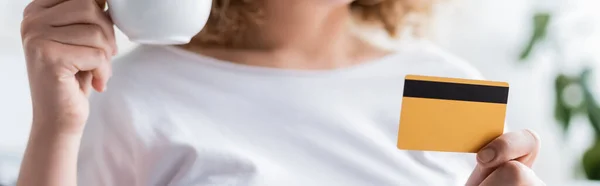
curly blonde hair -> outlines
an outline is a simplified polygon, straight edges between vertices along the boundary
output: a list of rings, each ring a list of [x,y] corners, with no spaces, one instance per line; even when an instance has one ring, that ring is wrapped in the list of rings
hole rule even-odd
[[[260,25],[263,14],[262,7],[263,0],[213,0],[211,13],[204,29],[197,35],[193,38],[192,43],[203,46],[234,47],[241,47],[246,43],[249,33],[245,32],[254,26]],[[375,24],[382,27],[390,37],[396,37],[401,30],[408,26],[409,22],[407,21],[408,15],[414,14],[426,17],[431,13],[431,0],[355,0],[349,7],[355,16],[361,24]],[[410,25],[418,27],[422,22],[418,21]]]

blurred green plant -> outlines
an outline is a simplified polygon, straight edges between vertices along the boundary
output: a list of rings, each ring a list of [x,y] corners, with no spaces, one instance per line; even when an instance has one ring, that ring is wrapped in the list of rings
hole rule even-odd
[[[540,41],[544,40],[547,34],[548,27],[551,15],[548,13],[539,13],[534,16],[534,20],[533,21],[534,27],[532,35],[530,38],[528,43],[523,51],[521,52],[520,59],[523,60],[529,57],[534,48]]]
[[[589,79],[592,73],[591,68],[585,68],[578,76],[572,76],[562,73],[558,74],[555,79],[555,106],[554,110],[555,118],[562,127],[565,133],[569,128],[573,117],[578,115],[586,117],[594,131],[595,140],[592,146],[587,149],[582,158],[582,166],[587,178],[591,180],[600,180],[600,107],[593,92],[593,88],[590,86]],[[541,42],[545,40],[549,29],[549,25],[552,17],[550,13],[543,12],[536,14],[533,18],[533,32],[529,41],[521,53],[520,57],[521,61],[526,61],[531,55],[534,50]]]

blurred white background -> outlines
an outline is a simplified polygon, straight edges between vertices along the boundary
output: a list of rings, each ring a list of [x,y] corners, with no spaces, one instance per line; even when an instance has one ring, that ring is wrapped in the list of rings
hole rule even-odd
[[[554,94],[553,89],[554,78],[558,70],[570,69],[577,70],[583,66],[580,59],[587,59],[592,62],[600,60],[600,52],[593,51],[600,49],[600,1],[596,0],[452,0],[439,6],[436,11],[433,40],[479,68],[488,79],[506,81],[512,86],[507,121],[511,129],[529,128],[538,132],[543,141],[541,155],[534,168],[539,176],[549,185],[577,185],[573,181],[582,179],[579,164],[581,153],[592,143],[592,134],[589,126],[583,121],[574,123],[574,128],[564,135],[553,117]],[[20,0],[0,0],[0,172],[0,184],[7,180],[14,180],[28,135],[31,117],[29,92],[19,33],[22,10],[28,1]],[[553,20],[550,34],[561,39],[559,43],[566,54],[559,66],[552,58],[556,56],[553,50],[542,48],[538,49],[530,62],[523,64],[518,62],[518,56],[530,36],[532,28],[532,17],[535,11],[546,10],[554,13],[557,17]],[[123,35],[119,35],[118,44],[122,53],[134,45],[128,42]],[[577,184],[588,185],[578,180]]]

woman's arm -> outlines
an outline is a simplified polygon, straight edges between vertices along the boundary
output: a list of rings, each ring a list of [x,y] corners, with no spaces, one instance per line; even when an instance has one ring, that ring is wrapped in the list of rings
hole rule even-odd
[[[77,182],[77,158],[81,137],[89,112],[89,106],[88,97],[93,88],[98,91],[103,91],[111,74],[110,59],[116,52],[113,25],[106,13],[102,10],[106,0],[34,0],[25,8],[21,31],[22,39],[28,71],[33,107],[33,122],[30,136],[17,185],[22,186],[74,186]]]
[[[45,129],[39,125],[32,128],[32,129],[24,159],[22,165],[17,186],[41,185],[55,186],[75,186],[77,174],[76,172],[77,156],[81,137],[81,133],[65,133],[58,131],[52,131],[52,129]]]

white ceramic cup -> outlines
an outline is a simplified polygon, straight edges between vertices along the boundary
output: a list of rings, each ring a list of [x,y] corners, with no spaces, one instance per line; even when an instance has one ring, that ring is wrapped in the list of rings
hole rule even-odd
[[[132,42],[141,44],[164,45],[186,44],[203,28],[207,21],[211,10],[212,0],[108,0],[108,10],[114,23]]]

